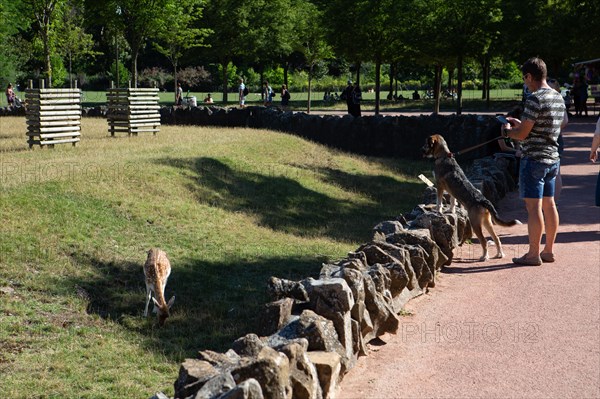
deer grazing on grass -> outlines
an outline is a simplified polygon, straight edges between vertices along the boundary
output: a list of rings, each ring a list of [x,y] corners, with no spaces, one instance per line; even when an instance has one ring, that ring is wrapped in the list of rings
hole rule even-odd
[[[171,272],[171,268],[170,263],[165,252],[157,248],[152,248],[148,253],[147,259],[144,266],[144,270],[146,289],[146,303],[144,317],[147,317],[150,298],[154,303],[154,310],[157,314],[158,322],[161,327],[165,321],[170,315],[170,311],[175,299],[175,295],[170,299],[168,303],[165,302],[164,293],[168,278]]]

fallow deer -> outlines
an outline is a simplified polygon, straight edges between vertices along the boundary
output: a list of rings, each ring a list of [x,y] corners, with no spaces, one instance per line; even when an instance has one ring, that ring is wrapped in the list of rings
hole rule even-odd
[[[164,292],[171,269],[170,263],[165,252],[157,248],[153,248],[148,251],[147,259],[144,266],[144,270],[146,289],[146,303],[144,317],[148,315],[148,306],[151,298],[155,305],[153,311],[157,313],[158,322],[161,327],[170,315],[170,311],[175,299],[174,295],[167,304],[165,301]]]

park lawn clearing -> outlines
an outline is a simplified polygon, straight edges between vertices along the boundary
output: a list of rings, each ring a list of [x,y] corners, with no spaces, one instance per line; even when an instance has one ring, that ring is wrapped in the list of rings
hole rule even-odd
[[[373,225],[406,212],[421,200],[424,185],[415,177],[430,170],[428,163],[358,156],[338,151],[286,134],[263,130],[163,125],[159,134],[110,137],[105,119],[83,118],[80,144],[27,150],[25,118],[0,118],[0,332],[0,397],[97,398],[146,398],[160,390],[171,396],[181,360],[205,349],[225,352],[236,338],[258,330],[260,309],[268,300],[265,286],[270,275],[294,280],[317,276],[323,262],[335,262],[369,239]],[[145,291],[142,268],[148,249],[155,246],[167,251],[173,270],[166,288],[166,297],[176,296],[171,319],[159,330],[154,317],[142,318]]]

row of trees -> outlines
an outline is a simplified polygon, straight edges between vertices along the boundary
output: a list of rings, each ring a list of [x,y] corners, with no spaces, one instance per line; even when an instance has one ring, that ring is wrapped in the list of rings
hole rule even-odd
[[[219,72],[224,101],[238,68],[252,68],[262,76],[275,67],[282,67],[286,84],[290,69],[304,69],[308,74],[309,92],[312,78],[327,64],[335,70],[335,65],[351,64],[360,82],[360,64],[367,62],[375,64],[376,113],[378,109],[383,64],[390,73],[390,89],[399,73],[416,65],[433,70],[433,87],[438,99],[444,70],[448,71],[450,83],[456,79],[458,113],[462,107],[462,81],[465,62],[475,61],[481,65],[483,85],[489,89],[492,67],[498,61],[524,60],[534,54],[543,57],[555,76],[575,61],[600,56],[600,2],[575,0],[381,0],[26,0],[0,0],[0,36],[0,77],[13,80],[20,74],[28,77],[43,76],[52,86],[53,77],[67,69],[92,73],[107,71],[115,81],[120,82],[121,62],[127,60],[132,83],[138,85],[138,60],[148,67],[170,65],[177,83],[177,72],[183,66],[211,65]],[[490,98],[484,89],[484,98]]]

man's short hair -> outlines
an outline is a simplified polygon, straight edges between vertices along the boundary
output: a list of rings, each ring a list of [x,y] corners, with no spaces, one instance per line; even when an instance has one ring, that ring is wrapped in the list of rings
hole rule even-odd
[[[533,80],[537,81],[541,81],[547,78],[547,68],[545,62],[540,58],[536,57],[532,57],[525,62],[521,67],[521,70],[524,75],[528,73],[531,74]]]

